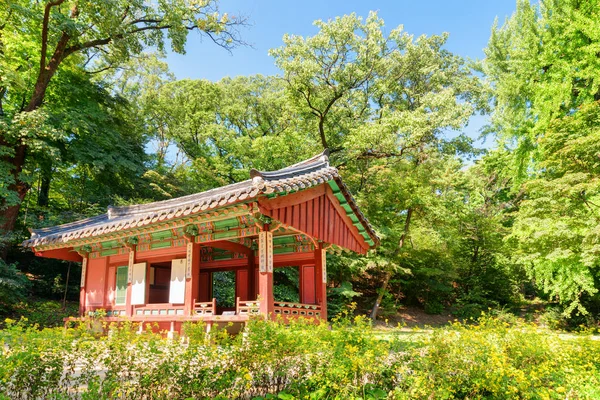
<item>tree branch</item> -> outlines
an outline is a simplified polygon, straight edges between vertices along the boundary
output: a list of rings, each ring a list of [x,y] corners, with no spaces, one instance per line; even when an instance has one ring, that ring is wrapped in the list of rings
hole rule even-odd
[[[110,64],[106,66],[97,70],[91,71],[85,71],[86,73],[91,75],[100,73],[117,67],[112,64]]]
[[[55,0],[47,3],[45,7],[42,25],[42,38],[40,56],[40,72],[46,68],[47,49],[48,35],[48,29],[50,14],[52,7],[62,4],[65,0]]]

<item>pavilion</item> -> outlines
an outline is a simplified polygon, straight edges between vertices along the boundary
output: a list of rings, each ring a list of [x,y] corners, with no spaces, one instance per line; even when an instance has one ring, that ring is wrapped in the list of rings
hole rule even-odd
[[[253,314],[273,317],[279,315],[286,319],[298,317],[327,319],[326,286],[326,252],[345,250],[363,254],[380,242],[340,177],[337,169],[329,165],[328,151],[316,156],[280,170],[269,172],[250,171],[251,179],[200,193],[152,203],[122,207],[108,207],[107,213],[67,224],[35,230],[23,245],[31,248],[37,256],[82,262],[80,291],[80,316],[84,317],[97,310],[105,310],[107,321],[155,322],[172,331],[179,330],[183,321],[203,320],[209,323],[229,321],[244,322]],[[299,273],[299,302],[277,302],[273,294],[273,271],[281,267],[296,267]],[[235,307],[218,304],[213,295],[213,273],[232,270],[235,274]]]

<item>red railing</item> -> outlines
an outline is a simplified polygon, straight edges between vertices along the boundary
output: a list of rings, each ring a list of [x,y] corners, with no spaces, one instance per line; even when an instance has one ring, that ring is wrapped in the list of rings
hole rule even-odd
[[[211,302],[198,302],[194,301],[193,314],[193,315],[200,316],[211,316],[216,315],[216,300],[214,297]]]
[[[252,316],[259,315],[260,311],[260,302],[257,300],[241,300],[238,296],[236,299],[236,315],[245,315]]]

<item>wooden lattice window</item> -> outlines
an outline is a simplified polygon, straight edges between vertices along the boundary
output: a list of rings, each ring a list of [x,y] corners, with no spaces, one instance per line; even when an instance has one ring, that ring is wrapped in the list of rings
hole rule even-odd
[[[115,305],[124,305],[126,302],[126,297],[128,274],[128,266],[121,266],[117,267],[116,274],[116,292]]]

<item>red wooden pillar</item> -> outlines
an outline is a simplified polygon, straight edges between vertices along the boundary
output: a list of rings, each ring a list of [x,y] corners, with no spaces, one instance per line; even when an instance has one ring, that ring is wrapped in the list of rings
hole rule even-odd
[[[235,282],[236,287],[235,294],[236,298],[240,297],[240,300],[244,301],[249,299],[250,294],[248,290],[248,280],[249,282],[248,269],[246,268],[240,268],[235,271],[236,275]]]
[[[88,254],[83,255],[82,266],[81,278],[80,287],[80,291],[79,312],[80,316],[84,316],[86,307],[86,278],[87,270]]]
[[[326,268],[326,251],[322,249],[322,244],[320,243],[315,249],[315,274],[316,298],[317,302],[321,307],[321,318],[325,320],[327,319],[327,300],[326,285],[327,281]]]
[[[184,305],[184,315],[193,315],[194,301],[199,301],[199,282],[200,260],[200,245],[196,244],[191,241],[187,242],[186,261],[186,280]]]
[[[125,308],[126,316],[131,317],[133,313],[131,301],[132,293],[132,284],[133,270],[133,266],[135,262],[135,248],[131,247],[129,252],[128,265],[128,278],[126,292],[126,299]]]
[[[316,299],[316,282],[315,265],[302,265],[300,268],[300,302],[307,304],[317,304]]]
[[[274,307],[273,286],[273,249],[272,232],[263,231],[259,233],[259,260],[258,287],[259,291],[258,295],[260,302],[260,313],[268,318],[273,312]]]
[[[104,285],[102,294],[102,298],[103,308],[106,309],[110,309],[112,305],[108,302],[108,298],[109,282],[109,273],[110,269],[109,264],[109,259],[107,256],[106,259],[104,271]]]
[[[212,287],[211,272],[199,272],[199,283],[197,286],[197,301],[202,302],[208,302],[212,300]]]
[[[255,272],[255,261],[254,252],[248,256],[247,277],[247,286],[248,300],[256,300],[256,288],[255,277],[256,279]]]

